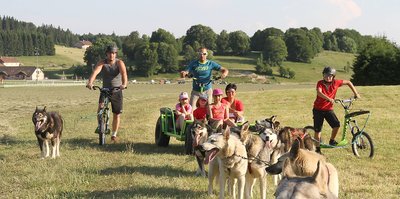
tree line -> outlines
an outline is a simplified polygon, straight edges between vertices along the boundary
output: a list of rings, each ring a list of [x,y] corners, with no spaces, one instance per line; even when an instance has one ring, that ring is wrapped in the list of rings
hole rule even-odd
[[[288,61],[310,63],[313,58],[323,50],[353,53],[357,53],[357,60],[353,67],[354,71],[354,80],[360,84],[366,81],[371,82],[370,78],[362,78],[358,75],[363,73],[368,64],[375,63],[365,59],[371,58],[371,53],[375,55],[379,51],[369,52],[376,48],[386,51],[391,48],[391,57],[392,72],[386,71],[386,64],[378,67],[387,72],[390,77],[399,70],[398,46],[384,38],[376,38],[369,36],[364,36],[355,30],[347,29],[336,29],[332,31],[323,32],[318,28],[291,28],[285,31],[272,27],[257,31],[250,37],[244,32],[239,30],[231,32],[224,30],[217,34],[210,27],[199,24],[191,26],[183,37],[177,38],[171,33],[163,29],[155,30],[150,36],[134,31],[127,36],[118,36],[114,34],[109,35],[101,34],[94,35],[90,33],[82,35],[73,34],[71,31],[46,25],[36,27],[31,23],[21,22],[11,17],[3,17],[1,21],[0,38],[0,55],[8,56],[33,55],[39,50],[39,55],[54,55],[54,44],[72,46],[80,40],[89,40],[94,45],[87,49],[84,58],[86,65],[75,70],[81,75],[86,76],[97,62],[105,57],[104,50],[105,46],[111,43],[115,44],[122,50],[120,55],[126,60],[129,71],[145,76],[149,76],[160,73],[172,73],[180,70],[191,60],[197,57],[196,50],[201,47],[208,47],[210,59],[214,55],[226,55],[243,56],[255,50],[260,54],[256,67],[257,73],[271,75],[272,71],[271,67],[278,66],[281,75],[289,78],[295,75],[292,69],[282,67],[283,61]],[[184,56],[184,61],[179,61],[178,55]],[[369,56],[361,56],[367,52]],[[379,63],[387,59],[384,57]],[[386,46],[385,50],[380,46]],[[388,53],[381,55],[388,56]],[[397,80],[389,80],[392,82]]]

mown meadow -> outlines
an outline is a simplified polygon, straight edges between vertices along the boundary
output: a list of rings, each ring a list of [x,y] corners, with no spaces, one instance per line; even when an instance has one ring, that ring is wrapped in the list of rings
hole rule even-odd
[[[183,143],[172,138],[168,148],[159,148],[154,143],[154,130],[160,107],[174,107],[180,91],[190,91],[190,84],[129,84],[128,89],[124,91],[124,109],[118,142],[101,146],[97,144],[97,135],[93,132],[96,126],[95,111],[99,92],[88,90],[82,86],[58,87],[38,87],[0,88],[0,100],[3,105],[0,117],[0,198],[207,198],[207,179],[194,176],[197,166],[193,156],[184,155]],[[363,97],[355,103],[354,109],[370,109],[372,114],[366,130],[371,136],[375,145],[375,158],[358,159],[351,153],[351,148],[322,150],[326,157],[339,170],[340,198],[400,198],[400,165],[396,162],[400,159],[399,150],[399,138],[400,86],[370,86],[357,88]],[[250,122],[275,115],[283,126],[301,127],[312,124],[312,104],[315,97],[314,84],[238,84],[238,97],[244,102],[246,118]],[[57,111],[64,117],[65,123],[61,147],[61,157],[56,159],[41,159],[31,120],[32,114],[36,106],[47,106],[48,111]],[[338,98],[351,97],[350,89],[342,87],[338,93]],[[269,175],[268,180],[268,198],[272,198],[275,188]],[[342,110],[338,104],[335,109],[339,118],[343,118]],[[329,136],[329,128],[325,125],[323,137]],[[255,197],[259,193],[258,184],[255,189]],[[213,85],[222,89],[224,85]]]

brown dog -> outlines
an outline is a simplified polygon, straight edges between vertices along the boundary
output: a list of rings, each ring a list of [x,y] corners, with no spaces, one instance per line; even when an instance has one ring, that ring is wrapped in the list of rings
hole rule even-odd
[[[330,192],[337,197],[339,193],[339,186],[338,173],[335,167],[331,164],[326,161],[325,157],[313,151],[306,150],[300,148],[300,142],[297,140],[295,140],[289,152],[283,155],[279,159],[281,160],[276,164],[271,166],[266,169],[267,171],[273,168],[277,171],[280,170],[284,176],[312,176],[317,169],[317,163],[320,162],[321,166],[321,173],[323,181],[327,186],[329,191],[325,190],[321,190],[322,193],[326,193]]]
[[[314,129],[304,128],[283,127],[279,132],[278,135],[278,139],[281,141],[282,145],[281,144],[282,149],[282,153],[285,153],[289,151],[291,147],[295,140],[299,140],[300,148],[302,148],[306,149],[310,151],[315,151],[315,146],[314,141],[309,133],[309,132]]]
[[[40,149],[41,150],[42,158],[49,157],[49,141],[52,145],[52,158],[60,156],[59,150],[60,146],[61,137],[63,129],[63,120],[60,114],[56,112],[47,112],[45,107],[41,110],[36,107],[36,109],[32,116],[32,121],[34,125],[35,134],[37,138]]]
[[[323,168],[321,168],[321,163],[318,161],[316,170],[313,175],[308,177],[290,176],[285,176],[279,184],[274,195],[275,195],[277,199],[297,198],[298,199],[319,199],[323,198],[328,199],[334,199],[338,198],[328,189],[326,182],[325,184],[326,179],[324,177],[323,172]]]

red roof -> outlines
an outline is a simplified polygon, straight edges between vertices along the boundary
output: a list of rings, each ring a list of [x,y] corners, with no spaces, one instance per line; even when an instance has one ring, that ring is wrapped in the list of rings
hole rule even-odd
[[[0,67],[0,74],[2,73],[7,75],[10,76],[14,76],[20,73],[23,73],[27,75],[27,76],[31,76],[36,69],[36,67],[32,66],[24,66],[22,67]]]
[[[19,61],[14,57],[0,57],[0,63],[19,63]]]

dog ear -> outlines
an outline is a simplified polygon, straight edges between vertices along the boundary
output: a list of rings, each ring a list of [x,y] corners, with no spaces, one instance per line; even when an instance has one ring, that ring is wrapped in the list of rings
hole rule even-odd
[[[230,134],[230,128],[228,127],[223,131],[223,135],[225,139],[225,140],[229,140]]]
[[[246,121],[242,126],[241,131],[243,132],[244,131],[248,131],[249,127],[250,126],[248,121]]]
[[[36,106],[35,112],[39,111],[38,110],[38,106]]]
[[[273,124],[274,126],[273,127],[275,130],[278,129],[278,128],[280,124],[280,122],[279,121],[275,121]]]
[[[43,111],[46,112],[46,106],[44,106]]]
[[[324,180],[324,176],[322,172],[322,168],[321,161],[318,161],[317,166],[317,168],[312,177],[313,181],[314,181],[315,185],[317,185],[322,195],[326,195],[328,191],[328,186],[327,188],[326,182],[329,180],[325,179]]]
[[[300,145],[299,141],[296,139],[292,145],[291,150],[290,148],[290,153],[291,157],[297,157],[299,151]]]

